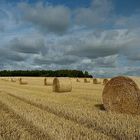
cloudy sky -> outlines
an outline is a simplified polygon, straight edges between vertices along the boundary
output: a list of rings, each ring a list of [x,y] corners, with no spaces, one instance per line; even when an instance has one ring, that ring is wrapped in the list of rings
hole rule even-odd
[[[9,69],[7,70],[32,69],[50,69],[54,70],[59,69],[74,69],[88,71],[95,76],[104,77],[120,75],[136,75],[140,76],[140,0],[0,0],[0,70]]]

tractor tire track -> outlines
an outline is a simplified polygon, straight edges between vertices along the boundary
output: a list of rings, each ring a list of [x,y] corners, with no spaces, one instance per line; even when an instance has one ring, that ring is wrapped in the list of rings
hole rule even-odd
[[[31,101],[24,98],[19,97],[14,95],[10,93],[7,93],[8,95],[13,97],[26,103],[34,106],[38,108],[48,112],[57,116],[61,118],[63,118],[67,120],[69,120],[84,126],[85,127],[90,128],[100,133],[102,133],[107,136],[111,137],[115,139],[119,139],[119,136],[115,134],[112,133],[111,135],[110,130],[105,130],[101,127],[98,125],[96,121],[91,123],[92,122],[90,122],[83,120],[76,118],[78,117],[72,116],[69,114],[67,114],[63,112],[59,111],[55,109],[50,108],[50,107],[45,105],[45,106],[41,104],[38,104],[34,102],[31,102]],[[127,138],[127,134],[125,137]]]
[[[17,114],[10,108],[5,104],[0,101],[0,106],[1,114],[3,111],[3,117],[1,121],[3,121],[4,122],[0,122],[0,135],[2,139],[3,140],[22,140],[20,139],[25,140],[23,139],[30,140],[51,140],[50,136],[48,134],[44,133],[35,126],[30,122],[26,120]]]
[[[60,117],[53,114],[46,111],[46,113],[44,110],[42,111],[38,108],[34,106],[16,98],[5,94],[4,100],[4,104],[6,104],[11,109],[19,115],[26,119],[28,117],[29,122],[33,122],[33,126],[35,124],[36,127],[41,129],[42,131],[46,132],[46,131],[51,135],[54,140],[57,140],[58,138],[63,140],[64,139],[77,139],[78,137],[78,140],[82,139],[85,140],[90,139],[88,140],[96,139],[94,140],[99,139],[112,140],[113,138],[107,136],[94,130],[82,127],[78,124],[76,124],[73,122],[64,118],[58,119]],[[17,103],[20,106],[16,106]],[[48,120],[49,118],[50,120],[50,121]],[[58,124],[58,128],[57,126]],[[62,127],[62,131],[61,129]],[[13,103],[14,102],[16,103]],[[65,124],[62,124],[63,123]],[[56,135],[57,134],[59,135]]]

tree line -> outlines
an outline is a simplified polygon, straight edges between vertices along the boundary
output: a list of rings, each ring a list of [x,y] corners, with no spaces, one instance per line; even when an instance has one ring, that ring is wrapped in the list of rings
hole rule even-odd
[[[82,72],[84,71],[76,70],[54,70],[56,71],[50,70],[11,70],[13,71],[9,70],[2,70],[4,71],[0,71],[0,76],[2,77],[6,76],[4,77],[9,76],[30,76],[34,77],[32,76],[39,77],[82,77],[80,78],[85,77],[89,77],[89,78],[91,77],[92,79],[92,75],[91,75],[86,71]]]

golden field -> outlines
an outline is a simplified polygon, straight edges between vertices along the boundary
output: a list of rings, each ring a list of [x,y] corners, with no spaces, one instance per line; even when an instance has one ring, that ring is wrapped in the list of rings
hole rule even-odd
[[[52,86],[44,86],[44,78],[30,77],[24,77],[22,78],[29,83],[26,85],[20,85],[19,82],[12,82],[6,78],[0,78],[0,140],[114,140],[140,140],[140,116],[137,115],[135,116],[124,114],[118,114],[105,111],[102,104],[102,93],[104,86],[103,84],[94,84],[90,78],[90,83],[84,83],[84,79],[80,79],[80,82],[76,82],[76,78],[71,78],[72,84],[72,92],[60,93],[56,93],[52,91]],[[133,77],[133,78],[140,88],[140,78]]]

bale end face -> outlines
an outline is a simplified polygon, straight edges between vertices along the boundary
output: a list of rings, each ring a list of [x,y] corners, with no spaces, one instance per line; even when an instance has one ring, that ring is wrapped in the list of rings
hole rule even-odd
[[[104,86],[103,95],[102,93],[104,108],[108,111],[110,111],[119,113],[136,114],[140,114],[140,91],[138,87],[135,82],[131,79],[127,77],[121,76],[113,78]]]
[[[44,85],[47,86],[52,86],[53,84],[53,79],[55,78],[44,78]]]
[[[71,92],[72,90],[72,84],[70,78],[54,78],[53,83],[53,91],[56,92]]]

